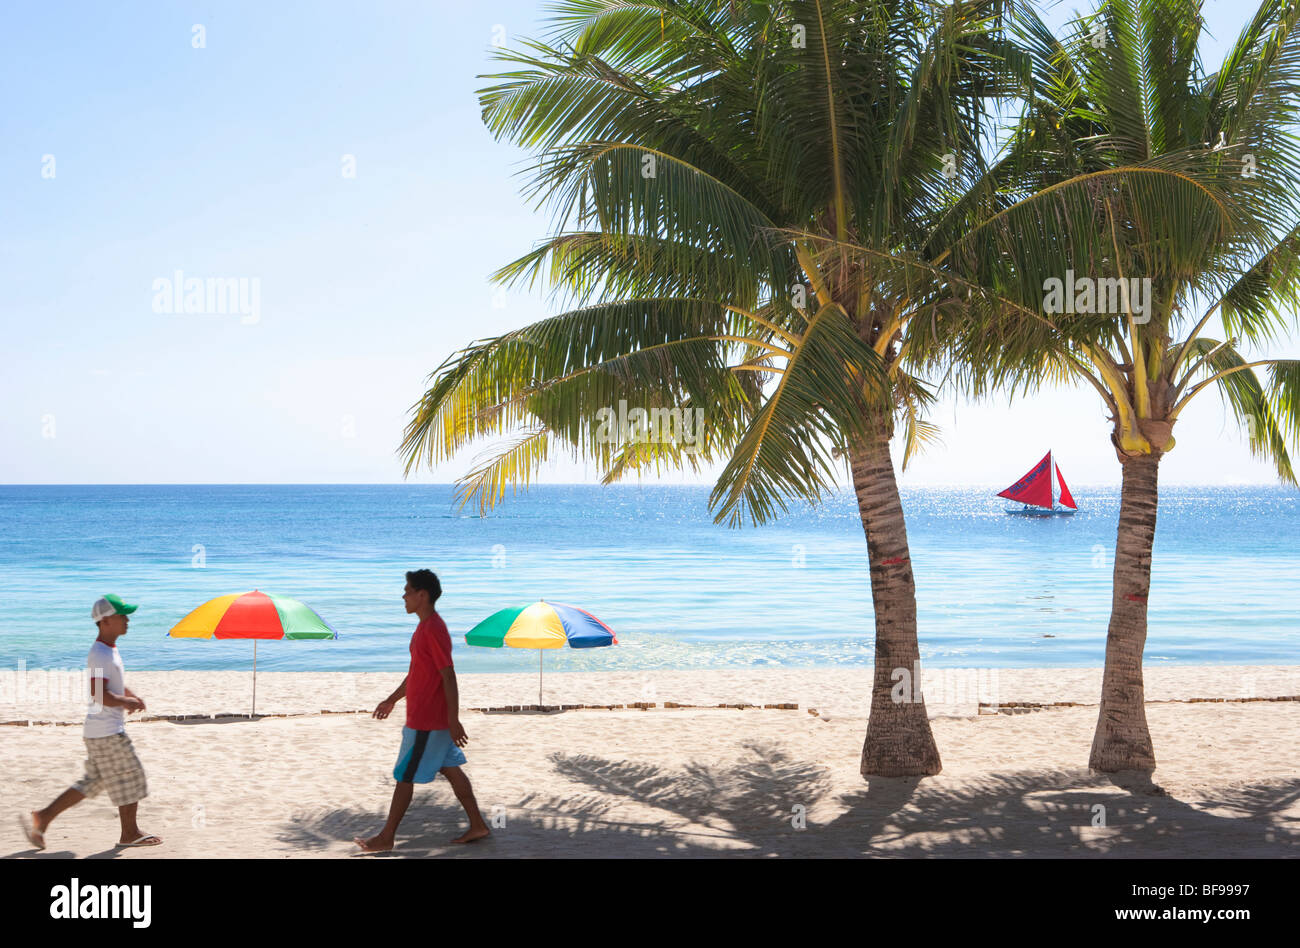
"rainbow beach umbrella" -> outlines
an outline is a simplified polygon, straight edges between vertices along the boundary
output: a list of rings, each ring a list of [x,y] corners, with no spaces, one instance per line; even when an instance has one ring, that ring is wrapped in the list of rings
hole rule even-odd
[[[202,639],[252,639],[254,643],[253,656],[253,711],[255,715],[257,640],[337,639],[337,631],[311,608],[296,599],[255,591],[217,597],[196,608],[169,631],[168,637]]]
[[[496,648],[505,647],[539,649],[539,704],[542,704],[542,662],[545,649],[603,647],[617,644],[616,636],[610,628],[590,613],[569,605],[540,601],[530,605],[500,610],[481,622],[465,635],[467,645]]]

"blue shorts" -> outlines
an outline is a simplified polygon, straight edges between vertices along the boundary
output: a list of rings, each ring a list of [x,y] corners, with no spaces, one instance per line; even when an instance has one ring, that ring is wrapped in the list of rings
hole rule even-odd
[[[426,783],[432,782],[442,768],[464,765],[467,760],[461,749],[452,742],[449,730],[417,730],[403,726],[400,752],[393,773],[394,780],[401,782]]]

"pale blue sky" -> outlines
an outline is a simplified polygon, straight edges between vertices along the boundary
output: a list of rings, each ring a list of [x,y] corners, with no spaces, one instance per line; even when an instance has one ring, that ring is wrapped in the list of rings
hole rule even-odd
[[[547,315],[542,294],[511,294],[495,303],[486,275],[542,238],[547,225],[518,196],[519,153],[493,141],[481,123],[476,97],[497,26],[507,39],[536,33],[542,2],[135,2],[117,5],[66,2],[5,4],[0,19],[0,285],[4,286],[5,372],[0,381],[0,483],[398,482],[402,471],[395,453],[409,406],[423,393],[426,374],[464,343]],[[1116,483],[1119,476],[1099,400],[1090,389],[1050,392],[1014,406],[941,404],[934,414],[945,438],[909,469],[904,483],[1010,483],[1052,446],[1072,482]],[[1213,393],[1184,415],[1162,474],[1167,483],[1272,482],[1269,468],[1253,460]],[[153,283],[179,269],[188,277],[258,278],[261,306],[256,323],[231,315],[155,313]],[[1249,12],[1246,5],[1210,0],[1210,28],[1223,41],[1235,36]],[[417,480],[448,482],[470,465],[472,453]],[[560,464],[544,480],[590,480],[577,465]],[[205,27],[205,49],[192,46],[195,23]],[[344,155],[355,155],[355,178],[342,175]]]

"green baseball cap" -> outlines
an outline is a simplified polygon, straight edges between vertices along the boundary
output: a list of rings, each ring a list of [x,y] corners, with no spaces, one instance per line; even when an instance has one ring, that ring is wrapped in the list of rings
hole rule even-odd
[[[116,614],[128,615],[137,610],[138,605],[128,604],[115,594],[108,594],[95,602],[92,608],[92,620],[97,623],[103,619]]]

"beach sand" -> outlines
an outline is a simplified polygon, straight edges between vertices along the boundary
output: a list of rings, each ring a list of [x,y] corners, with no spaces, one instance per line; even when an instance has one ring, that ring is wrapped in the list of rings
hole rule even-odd
[[[393,856],[503,857],[790,856],[1050,856],[1215,857],[1300,855],[1300,702],[1255,699],[1300,695],[1300,666],[1148,667],[1147,711],[1159,765],[1152,784],[1089,774],[1086,765],[1097,714],[1101,669],[1020,669],[973,673],[927,671],[927,705],[945,769],[936,778],[865,781],[857,771],[870,697],[870,668],[548,674],[544,696],[547,704],[658,704],[651,710],[581,710],[547,714],[464,711],[469,774],[494,837],[467,847],[448,843],[464,828],[463,814],[445,781],[418,787]],[[140,826],[165,838],[163,847],[116,851],[116,814],[105,796],[86,801],[59,817],[47,835],[46,857],[344,857],[355,851],[351,838],[376,832],[386,813],[404,711],[381,723],[367,714],[401,679],[401,673],[262,673],[256,681],[259,719],[247,719],[250,674],[231,672],[129,672],[127,684],[149,704],[127,727],[149,775],[150,795],[140,804]],[[21,722],[0,728],[0,797],[9,808],[0,856],[34,855],[17,829],[16,814],[44,805],[81,775],[81,706],[30,672],[19,693],[12,679],[0,691],[0,722]],[[537,703],[536,675],[460,675],[462,708]],[[663,704],[798,703],[798,710],[664,709]],[[1011,703],[1079,702],[1077,706],[1008,708]],[[980,713],[978,702],[992,697],[1005,713]]]

